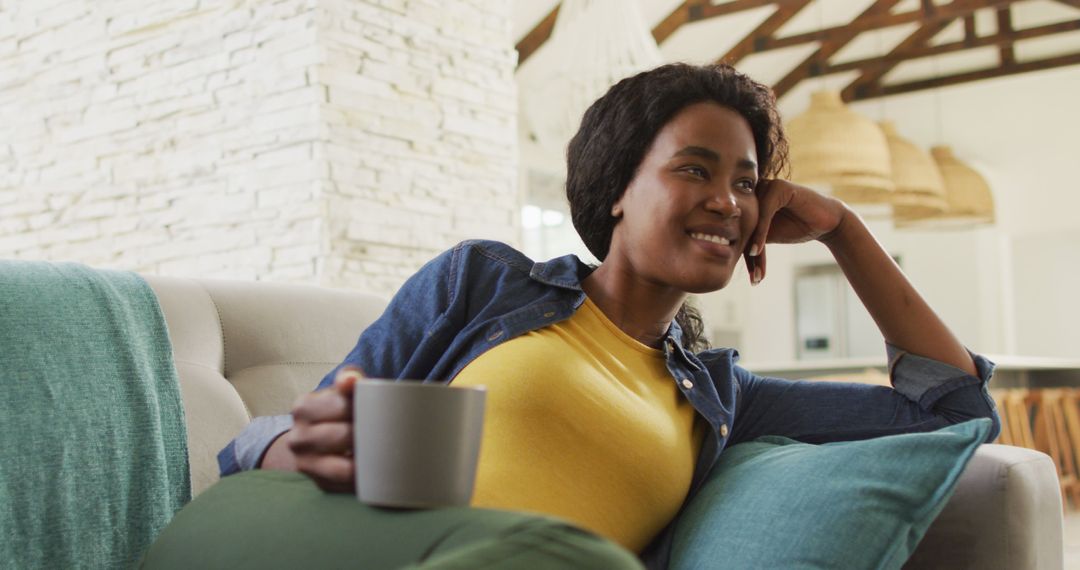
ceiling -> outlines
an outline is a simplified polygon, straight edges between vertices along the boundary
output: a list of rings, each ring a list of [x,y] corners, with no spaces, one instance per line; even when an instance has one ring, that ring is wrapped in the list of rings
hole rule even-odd
[[[665,61],[730,62],[759,81],[771,84],[780,100],[802,82],[829,79],[830,87],[840,89],[847,102],[1080,64],[1080,0],[624,0],[636,3],[645,24],[650,27]],[[542,56],[558,14],[559,0],[514,0],[513,31],[519,54],[519,76],[529,76],[528,67],[559,65]]]

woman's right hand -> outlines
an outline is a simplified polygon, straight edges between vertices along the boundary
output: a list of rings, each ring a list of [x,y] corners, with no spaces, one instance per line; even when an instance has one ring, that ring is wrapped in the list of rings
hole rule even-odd
[[[322,490],[330,492],[353,492],[355,488],[354,476],[352,402],[355,382],[363,377],[361,371],[354,367],[345,367],[338,372],[333,385],[329,388],[306,394],[299,398],[292,411],[294,427],[273,442],[263,461],[262,468],[295,470],[307,474]]]

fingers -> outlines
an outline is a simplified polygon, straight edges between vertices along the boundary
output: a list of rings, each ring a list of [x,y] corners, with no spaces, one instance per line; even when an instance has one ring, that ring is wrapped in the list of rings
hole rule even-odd
[[[762,249],[756,257],[748,251],[744,252],[744,257],[750,280],[751,285],[756,285],[763,280],[765,273],[765,253]]]
[[[351,420],[352,413],[350,399],[334,389],[324,389],[312,393],[306,394],[299,398],[292,411],[294,423],[299,424],[310,424],[322,422],[343,421]]]
[[[748,253],[751,257],[758,257],[763,253],[774,216],[781,208],[783,204],[774,184],[775,180],[762,180],[759,186],[758,201],[758,221],[754,231],[750,237]]]
[[[352,395],[356,381],[363,377],[362,372],[356,367],[347,366],[341,369],[336,375],[332,386],[312,393],[305,394],[298,398],[291,412],[296,422],[302,422],[311,423],[329,421],[337,421],[351,419],[352,414],[351,403]]]
[[[348,492],[354,489],[354,461],[352,457],[353,442],[352,399],[355,384],[363,375],[356,367],[344,367],[335,375],[334,384],[329,388],[301,396],[292,410],[294,425],[288,436],[287,444],[295,459],[296,469],[310,477],[322,490],[330,492]]]
[[[351,397],[352,392],[356,382],[364,377],[362,370],[354,366],[344,366],[339,370],[335,376],[333,388],[342,394]]]
[[[346,455],[352,452],[353,444],[353,424],[349,422],[324,422],[315,424],[298,424],[292,431],[292,436],[289,442],[290,447],[295,454],[339,454]]]
[[[758,212],[758,220],[754,231],[751,235],[744,254],[751,284],[756,285],[765,278],[766,263],[765,248],[775,215],[782,207],[784,203],[782,188],[778,189],[772,180],[762,180],[759,187]]]
[[[355,468],[353,458],[335,455],[312,455],[297,457],[297,470],[307,475],[323,490],[329,492],[351,492],[355,486]]]
[[[324,390],[310,395],[301,405],[294,409],[294,425],[288,434],[287,445],[294,458],[296,470],[307,475],[323,490],[329,492],[350,492],[354,487],[354,467],[352,454],[353,442],[353,424],[350,417],[343,417],[348,400],[333,390]],[[324,420],[320,418],[336,418],[333,420]]]

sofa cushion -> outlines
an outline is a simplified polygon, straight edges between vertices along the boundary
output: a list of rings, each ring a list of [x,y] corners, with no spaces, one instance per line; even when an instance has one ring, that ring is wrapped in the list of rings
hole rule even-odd
[[[373,295],[301,285],[147,276],[165,315],[181,385],[187,419],[193,494],[197,495],[218,480],[217,453],[246,426],[252,417],[287,413],[297,396],[314,388],[325,374],[340,362],[355,343],[360,332],[381,313],[386,301]]]
[[[990,429],[990,420],[980,419],[926,433],[906,434],[859,441],[810,445],[770,435],[726,450],[700,493],[681,517],[675,533],[671,568],[901,568],[952,493],[960,474]]]
[[[1043,569],[1058,570],[1064,567],[1062,515],[1063,505],[1053,460],[1046,454],[1026,448],[1002,445],[982,445],[959,480],[954,496],[934,521],[920,545],[904,567],[916,570],[951,570],[959,568],[976,568],[983,570]]]

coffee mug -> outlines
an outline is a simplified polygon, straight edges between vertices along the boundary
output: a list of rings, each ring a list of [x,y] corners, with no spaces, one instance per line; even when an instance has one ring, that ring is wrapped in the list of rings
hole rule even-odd
[[[419,508],[468,505],[472,497],[481,442],[486,396],[485,387],[458,387],[409,381],[363,379],[356,382],[354,396],[354,448],[356,489],[359,501],[376,506]]]

